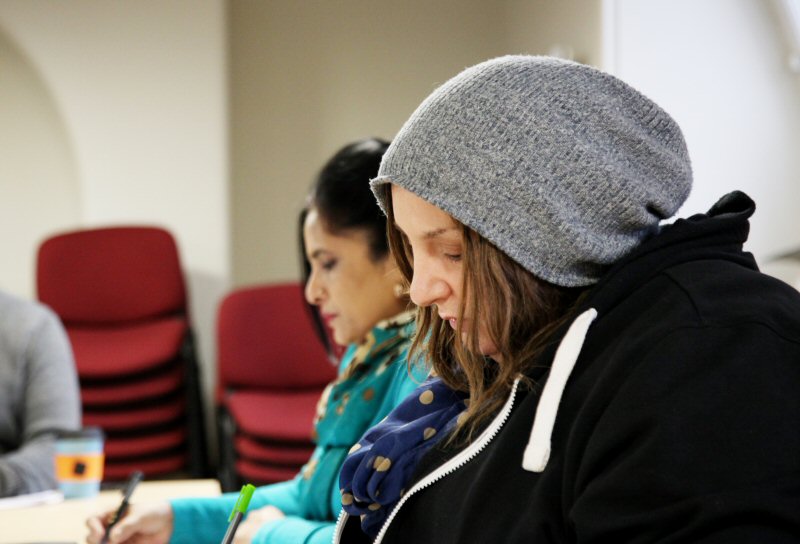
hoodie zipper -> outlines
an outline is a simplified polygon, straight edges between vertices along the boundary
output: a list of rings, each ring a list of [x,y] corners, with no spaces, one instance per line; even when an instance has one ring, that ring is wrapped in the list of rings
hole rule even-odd
[[[383,525],[373,544],[380,544],[391,523],[404,503],[415,493],[426,488],[459,469],[476,457],[495,437],[508,419],[513,406],[520,378],[517,378],[514,382],[509,396],[502,409],[490,424],[473,443],[452,458],[420,480],[409,489],[394,508]],[[332,544],[339,544],[344,527],[349,515],[342,509],[337,521],[333,537]]]

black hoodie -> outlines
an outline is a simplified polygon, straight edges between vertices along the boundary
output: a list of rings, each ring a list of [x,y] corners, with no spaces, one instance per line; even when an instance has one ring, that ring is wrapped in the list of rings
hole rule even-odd
[[[725,196],[707,214],[676,221],[614,266],[592,290],[575,321],[561,333],[539,363],[551,368],[546,375],[530,375],[538,385],[531,388],[516,387],[503,409],[471,445],[460,448],[436,447],[422,460],[414,480],[376,541],[387,543],[661,543],[682,542],[767,543],[800,542],[800,293],[781,282],[760,273],[751,255],[742,250],[755,204],[739,192]],[[366,541],[356,521],[343,516],[336,531],[344,543]]]

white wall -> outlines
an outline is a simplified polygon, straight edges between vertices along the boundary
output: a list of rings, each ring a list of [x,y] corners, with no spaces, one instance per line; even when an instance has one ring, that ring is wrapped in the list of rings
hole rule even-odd
[[[79,217],[71,216],[72,227],[125,223],[149,223],[165,226],[176,236],[188,277],[193,317],[210,388],[214,355],[213,322],[217,301],[230,284],[228,194],[225,10],[223,0],[146,0],[111,2],[103,0],[4,0],[0,4],[0,27],[41,79],[52,99],[53,117],[63,119],[65,137],[58,143],[72,155],[63,159],[65,172],[37,172],[36,176],[55,176],[43,186],[73,184],[67,198],[79,201]],[[59,194],[40,190],[37,201],[16,190],[2,197],[23,213],[38,213],[40,205],[52,207]],[[28,256],[33,249],[28,235],[27,247],[10,254],[4,250],[3,267],[32,274]],[[35,155],[19,161],[14,172],[4,168],[0,173],[11,180],[34,168]],[[4,118],[4,133],[26,133],[27,118]],[[25,101],[18,97],[15,104],[4,104],[2,108],[13,110]],[[77,176],[77,183],[56,180],[60,177]],[[17,281],[22,296],[34,296]],[[44,148],[52,138],[37,142]]]
[[[752,220],[751,237],[746,247],[762,261],[800,246],[800,152],[800,76],[791,73],[785,62],[787,53],[772,3],[761,0],[604,0],[605,67],[644,92],[669,111],[683,128],[692,159],[695,179],[693,191],[682,211],[683,215],[707,210],[722,194],[735,189],[742,189],[756,201],[757,210]]]

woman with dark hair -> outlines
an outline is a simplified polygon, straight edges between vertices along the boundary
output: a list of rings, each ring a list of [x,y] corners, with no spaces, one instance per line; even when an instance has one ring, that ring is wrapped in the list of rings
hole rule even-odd
[[[330,384],[320,399],[314,430],[316,447],[310,459],[293,480],[258,488],[252,497],[249,513],[237,532],[236,542],[276,543],[329,543],[332,538],[334,523],[341,507],[338,478],[341,463],[361,435],[384,417],[423,380],[427,371],[420,366],[408,367],[407,354],[413,331],[413,316],[398,267],[390,255],[386,238],[386,221],[367,185],[376,172],[388,143],[370,138],[344,147],[329,160],[315,181],[302,214],[302,247],[305,258],[305,297],[319,312],[337,345],[349,346],[341,359],[339,377]],[[227,526],[226,520],[238,495],[234,493],[207,499],[181,499],[155,505],[134,505],[127,517],[111,531],[110,543],[131,541],[213,543],[221,541]],[[105,515],[89,519],[90,543],[101,541]]]
[[[344,511],[334,542],[416,543],[575,542],[796,542],[800,529],[800,295],[789,286],[760,273],[751,255],[742,251],[755,204],[740,191],[726,195],[707,213],[665,224],[688,197],[693,177],[680,127],[660,107],[620,80],[587,66],[545,57],[512,56],[495,59],[467,69],[434,92],[407,121],[385,155],[373,188],[390,221],[390,243],[419,310],[416,346],[427,354],[440,381],[426,384],[365,435],[343,465],[341,483]],[[423,435],[419,420],[434,421]]]

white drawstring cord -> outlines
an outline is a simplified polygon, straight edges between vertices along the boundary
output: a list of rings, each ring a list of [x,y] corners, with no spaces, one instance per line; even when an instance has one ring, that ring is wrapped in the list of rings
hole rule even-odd
[[[551,446],[551,438],[560,401],[567,382],[580,353],[590,326],[597,316],[597,311],[593,307],[580,315],[574,320],[559,346],[554,357],[549,376],[543,390],[536,412],[529,440],[524,453],[522,469],[533,472],[542,472],[545,468],[550,456]]]

